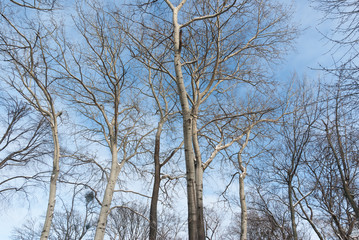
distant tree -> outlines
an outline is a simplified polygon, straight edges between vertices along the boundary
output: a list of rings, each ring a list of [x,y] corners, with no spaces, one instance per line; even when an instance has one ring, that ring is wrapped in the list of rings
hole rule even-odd
[[[357,110],[353,106],[350,98],[343,97],[342,86],[340,81],[337,85],[328,88],[327,97],[324,107],[325,113],[318,125],[313,149],[314,153],[310,162],[308,162],[308,172],[312,178],[312,185],[316,186],[310,201],[305,203],[308,211],[312,212],[316,209],[319,209],[314,219],[318,224],[322,230],[324,236],[332,235],[344,239],[350,239],[351,234],[357,229],[358,219],[358,172],[359,167],[358,162],[358,145],[359,135],[356,119]]]
[[[12,240],[35,240],[40,238],[41,236],[41,228],[34,219],[29,219],[20,227],[13,230],[11,237]]]
[[[321,67],[324,72],[329,73],[329,76],[334,76],[335,79],[339,79],[342,83],[341,91],[343,92],[342,97],[350,97],[353,101],[353,105],[357,105],[358,101],[359,87],[358,77],[359,72],[358,61],[359,54],[358,50],[359,38],[359,27],[358,23],[359,15],[358,11],[359,5],[358,1],[352,0],[312,0],[316,9],[324,13],[323,22],[329,23],[332,27],[328,33],[323,33],[324,36],[333,46],[329,52],[333,61],[332,65],[326,66],[322,65]]]
[[[82,187],[79,191],[76,186],[73,189],[73,193],[70,199],[66,199],[66,201],[70,200],[69,204],[62,202],[62,211],[55,211],[53,219],[53,225],[50,232],[49,239],[52,240],[79,240],[88,239],[93,236],[96,225],[94,217],[95,216],[94,207],[94,198],[92,192],[87,191]],[[39,239],[41,231],[40,226],[36,220],[28,219],[21,227],[17,227],[13,230],[12,237],[13,240],[21,239],[25,240],[26,239],[31,240]]]
[[[149,234],[149,226],[148,221],[150,220],[146,217],[148,210],[145,206],[139,206],[133,203],[128,205],[117,206],[111,213],[109,217],[109,221],[108,232],[110,236],[110,239],[122,239],[127,240],[138,239],[138,240],[147,238]]]
[[[288,206],[283,204],[282,199],[286,198],[287,193],[285,189],[279,188],[277,184],[269,179],[273,176],[266,176],[265,174],[257,172],[252,172],[251,184],[248,184],[253,187],[254,191],[249,193],[250,198],[249,203],[250,207],[248,211],[248,239],[256,239],[258,235],[265,239],[294,239],[290,212]],[[306,230],[300,231],[302,230],[297,229],[297,233],[298,239],[305,239]],[[240,225],[240,222],[236,223]]]
[[[71,200],[69,204],[65,204],[65,201],[63,202],[62,211],[55,212],[53,227],[50,236],[50,240],[76,240],[89,239],[89,237],[93,237],[93,234],[96,227],[96,215],[95,208],[96,204],[94,200],[93,192],[87,190],[82,187],[77,190],[77,186],[74,186]]]
[[[294,93],[290,102],[287,110],[289,114],[285,114],[278,125],[276,140],[271,155],[271,163],[273,169],[271,178],[275,179],[279,185],[284,185],[287,189],[287,196],[283,200],[285,205],[287,205],[290,213],[292,234],[294,240],[298,240],[297,225],[297,205],[312,193],[313,189],[300,198],[296,198],[298,190],[301,193],[301,182],[304,182],[306,178],[305,162],[309,155],[311,150],[309,146],[313,140],[314,135],[313,130],[321,114],[321,110],[319,106],[319,94],[314,92],[315,87],[311,86],[306,81],[297,81],[293,83]]]

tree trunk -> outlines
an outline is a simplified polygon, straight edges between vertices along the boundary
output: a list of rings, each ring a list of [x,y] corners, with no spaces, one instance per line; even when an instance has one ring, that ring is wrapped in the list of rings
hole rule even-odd
[[[298,240],[297,230],[296,226],[295,217],[295,210],[293,204],[293,199],[292,188],[291,179],[288,184],[288,190],[289,204],[289,208],[291,216],[291,222],[292,228],[293,240]]]
[[[241,236],[240,240],[247,240],[247,211],[245,195],[244,186],[244,180],[245,176],[246,175],[240,174],[239,179],[239,190],[241,209]]]
[[[197,221],[198,240],[204,240],[206,236],[205,234],[204,217],[203,194],[203,174],[204,170],[202,164],[202,160],[198,139],[197,118],[193,118],[192,130],[193,130],[192,136],[193,146],[195,155],[196,163],[195,161],[196,182],[196,186],[197,208]],[[194,106],[192,111],[192,115],[194,116],[198,116],[198,107]]]
[[[201,165],[199,167],[197,162],[196,169],[196,184],[197,204],[197,222],[198,240],[204,240],[206,236],[205,237],[204,217],[203,195],[203,169]]]
[[[52,133],[54,145],[53,166],[52,175],[51,173],[50,186],[49,197],[45,221],[41,235],[40,240],[46,240],[48,239],[51,227],[54,211],[56,200],[56,191],[57,181],[59,174],[59,169],[60,147],[57,126],[57,121],[56,116],[52,119],[51,126]]]
[[[162,130],[162,123],[158,123],[157,134],[156,132],[155,142],[154,161],[155,165],[154,182],[152,195],[150,209],[150,226],[149,239],[152,240],[156,240],[157,234],[157,208],[159,196],[160,180],[161,182],[160,175],[161,168],[160,163],[160,138]]]
[[[98,221],[94,240],[103,240],[104,238],[107,223],[107,219],[109,212],[110,214],[110,209],[114,191],[116,185],[116,181],[118,177],[121,168],[122,167],[118,165],[117,152],[117,144],[112,144],[111,148],[112,158],[112,163],[110,172],[110,176],[108,180],[105,192],[103,199],[101,208]]]
[[[192,144],[192,118],[187,97],[187,93],[183,79],[181,59],[180,42],[180,26],[177,21],[178,17],[178,7],[173,10],[174,39],[175,45],[174,43],[175,52],[174,63],[176,75],[176,82],[179,94],[181,104],[183,120],[184,145],[185,151],[186,172],[187,188],[188,219],[189,240],[198,240],[197,225],[197,205],[195,176],[194,153]]]

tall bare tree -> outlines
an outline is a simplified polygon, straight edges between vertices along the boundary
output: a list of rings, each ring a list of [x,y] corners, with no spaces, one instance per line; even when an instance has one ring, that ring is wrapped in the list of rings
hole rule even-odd
[[[49,36],[45,27],[40,24],[41,18],[30,19],[26,17],[21,19],[18,15],[14,15],[14,9],[6,6],[4,10],[0,13],[3,25],[7,31],[2,32],[1,37],[1,52],[3,53],[9,67],[4,79],[9,84],[37,111],[45,118],[51,128],[53,144],[53,159],[50,183],[49,197],[46,216],[41,236],[41,239],[48,239],[56,201],[56,191],[57,181],[59,174],[60,146],[58,130],[58,117],[63,113],[57,110],[54,94],[56,82],[56,78],[52,75],[50,59],[47,53]]]
[[[171,101],[171,95],[173,95],[173,92],[170,86],[167,85],[162,73],[157,73],[155,77],[152,74],[152,69],[149,69],[148,80],[148,84],[151,92],[154,99],[156,108],[159,115],[159,119],[156,130],[155,135],[155,140],[153,156],[154,162],[154,169],[155,167],[154,176],[153,190],[152,192],[150,208],[150,227],[149,234],[150,240],[154,240],[157,239],[157,230],[158,226],[157,213],[159,197],[159,192],[162,178],[161,174],[161,170],[165,164],[167,164],[176,153],[182,147],[183,143],[180,143],[178,147],[175,148],[166,155],[166,157],[161,157],[162,153],[161,152],[161,139],[164,126],[169,119],[173,118],[174,115],[178,114],[178,112],[174,111],[176,102]]]
[[[278,177],[278,183],[286,185],[287,191],[286,206],[287,204],[290,214],[293,239],[298,239],[296,212],[296,206],[313,192],[313,189],[297,200],[295,192],[301,192],[299,183],[304,181],[305,170],[303,170],[306,157],[309,157],[307,153],[313,137],[313,130],[314,126],[317,122],[320,115],[319,100],[319,95],[313,91],[316,87],[310,86],[307,82],[296,80],[293,84],[294,95],[290,101],[289,110],[290,114],[284,115],[278,129],[277,141],[278,145],[274,147],[272,155],[273,159],[272,165],[274,169],[273,173]]]
[[[223,134],[223,141],[226,142],[224,150],[226,153],[226,158],[230,159],[230,172],[232,176],[229,184],[226,189],[222,194],[223,196],[227,195],[227,190],[238,174],[238,181],[239,191],[235,202],[239,202],[241,211],[240,228],[240,239],[248,239],[248,219],[247,196],[246,177],[251,174],[248,170],[256,159],[260,157],[263,153],[268,151],[266,147],[272,134],[270,130],[273,127],[271,125],[281,120],[287,113],[287,107],[289,99],[284,96],[283,100],[273,98],[273,91],[268,94],[261,94],[259,91],[247,89],[247,96],[233,101],[230,105],[228,100],[226,108],[231,110],[234,114],[227,118],[222,127],[218,123],[221,121],[217,121],[217,126]],[[213,135],[205,134],[209,137],[213,139]],[[221,106],[222,110],[225,107]]]
[[[204,239],[203,204],[203,171],[213,159],[206,164],[202,162],[201,150],[198,138],[198,120],[204,110],[211,102],[211,96],[224,89],[237,86],[237,82],[248,82],[255,84],[264,78],[265,69],[252,63],[264,63],[266,59],[279,57],[281,50],[285,50],[287,44],[293,37],[294,30],[287,23],[288,16],[283,12],[275,11],[281,9],[260,1],[209,1],[182,1],[175,3],[167,0],[163,2],[147,2],[139,6],[145,11],[142,19],[132,18],[133,23],[138,24],[138,29],[146,32],[148,37],[158,38],[160,44],[147,44],[146,39],[138,37],[132,32],[127,33],[137,45],[138,53],[147,56],[158,70],[167,74],[176,85],[178,98],[181,104],[181,110],[183,121],[183,133],[186,163],[189,239]],[[171,9],[158,17],[153,13],[154,9],[164,9]],[[159,57],[153,49],[162,49],[169,56]],[[174,68],[169,64],[172,57]],[[273,10],[273,16],[266,14]],[[216,155],[218,149],[213,152]]]
[[[320,125],[321,134],[317,137],[316,150],[317,148],[315,162],[318,167],[311,167],[311,173],[317,182],[317,188],[314,195],[315,199],[322,210],[319,219],[326,221],[336,236],[345,239],[350,239],[357,228],[358,218],[358,204],[356,199],[358,194],[357,190],[358,178],[357,150],[358,140],[357,127],[355,123],[356,119],[354,116],[356,109],[352,106],[350,98],[343,98],[341,81],[335,87],[331,87],[328,95],[328,99],[325,105],[325,114]]]
[[[52,55],[59,67],[59,74],[66,82],[61,86],[69,101],[82,116],[85,120],[83,125],[85,137],[91,136],[89,140],[97,143],[101,146],[105,146],[111,155],[109,172],[104,165],[106,186],[102,201],[96,230],[95,239],[104,239],[108,216],[112,211],[111,205],[119,174],[125,163],[137,155],[141,146],[141,142],[150,131],[145,131],[146,124],[142,121],[139,102],[140,98],[135,98],[138,94],[133,87],[134,81],[128,74],[130,67],[130,57],[125,50],[123,30],[123,25],[109,14],[100,2],[79,2],[77,9],[77,15],[74,21],[76,28],[77,39],[66,36],[55,38],[58,55]],[[100,161],[99,165],[103,165]]]

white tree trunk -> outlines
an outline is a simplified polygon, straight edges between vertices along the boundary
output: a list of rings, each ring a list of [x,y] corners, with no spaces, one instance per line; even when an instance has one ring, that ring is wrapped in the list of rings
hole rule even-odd
[[[197,206],[197,228],[198,240],[205,240],[205,235],[204,216],[203,195],[203,169],[201,165],[199,166],[198,167],[199,163],[197,163],[196,172],[196,186]]]
[[[103,240],[105,235],[105,232],[107,224],[107,218],[110,212],[110,209],[116,183],[121,167],[118,163],[117,151],[117,147],[115,143],[111,147],[112,159],[112,163],[111,167],[110,174],[103,199],[101,208],[98,221],[94,240]]]
[[[239,187],[240,191],[239,192],[240,196],[241,212],[241,236],[240,240],[247,240],[247,211],[245,195],[244,186],[244,181],[245,175],[243,174],[241,174],[239,178]]]
[[[175,54],[174,61],[176,76],[176,81],[179,93],[182,111],[183,121],[184,146],[185,150],[186,171],[187,187],[188,218],[189,240],[198,240],[197,225],[197,213],[196,188],[194,159],[194,153],[192,139],[192,117],[187,98],[187,93],[184,82],[183,77],[181,61],[180,38],[180,26],[178,23],[178,10],[176,7],[173,11],[174,39],[175,45]]]
[[[57,181],[59,174],[59,165],[60,151],[60,147],[58,135],[57,122],[56,117],[54,117],[51,123],[51,127],[54,145],[53,166],[53,168],[50,180],[50,186],[49,197],[46,215],[44,224],[40,239],[41,240],[46,240],[48,239],[51,227],[54,211],[56,200],[56,191]]]
[[[203,194],[203,174],[204,170],[202,164],[202,158],[200,150],[200,148],[198,140],[197,118],[193,118],[192,123],[193,130],[192,137],[193,145],[195,156],[196,162],[195,166],[196,176],[195,180],[196,182],[196,189],[197,211],[197,228],[198,240],[205,240],[205,234],[204,217]],[[193,116],[198,116],[198,107],[194,105],[192,112]]]

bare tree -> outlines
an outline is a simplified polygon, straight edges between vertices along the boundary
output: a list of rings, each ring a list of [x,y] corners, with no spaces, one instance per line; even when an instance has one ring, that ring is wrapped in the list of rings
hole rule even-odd
[[[54,221],[54,225],[52,229],[50,239],[76,240],[80,240],[85,239],[90,236],[93,237],[93,235],[91,235],[95,229],[96,225],[95,212],[95,205],[94,196],[92,191],[88,191],[86,188],[81,186],[79,187],[75,185],[73,188],[73,193],[69,203],[64,199],[63,202],[62,211],[55,212]]]
[[[309,87],[305,81],[295,81],[294,86],[295,92],[288,110],[292,113],[284,116],[278,129],[277,141],[278,145],[274,147],[272,155],[273,159],[273,172],[278,178],[278,184],[285,184],[287,189],[287,204],[290,214],[293,239],[298,239],[296,213],[295,209],[297,205],[312,193],[315,189],[309,190],[309,192],[304,194],[300,199],[296,199],[296,195],[295,192],[301,192],[300,188],[301,184],[299,184],[305,180],[305,170],[302,170],[307,156],[308,148],[313,138],[312,130],[320,115],[320,111],[318,103],[319,99],[319,95],[312,91],[313,87]]]
[[[40,23],[40,19],[30,19],[25,17],[24,19],[16,19],[17,16],[11,15],[11,8],[8,13],[3,11],[0,13],[3,24],[7,31],[1,33],[1,51],[7,61],[7,68],[6,75],[2,78],[10,85],[37,111],[45,118],[51,129],[53,144],[53,159],[50,183],[50,190],[46,216],[41,239],[47,239],[50,231],[55,206],[56,196],[56,186],[59,173],[60,147],[58,131],[58,117],[62,114],[55,105],[54,95],[55,79],[52,74],[51,66],[47,52],[48,46],[47,46],[49,38],[48,33]]]
[[[355,209],[356,205],[357,175],[357,127],[354,121],[353,115],[356,110],[352,108],[351,99],[341,97],[341,85],[339,84],[334,87],[330,86],[325,93],[320,96],[325,97],[319,109],[319,114],[309,114],[308,117],[318,116],[318,120],[312,125],[308,143],[304,146],[307,150],[303,151],[301,160],[297,168],[297,174],[294,175],[294,182],[292,191],[293,197],[296,201],[293,205],[296,209],[296,214],[309,223],[319,238],[320,239],[332,238],[347,239],[351,239],[352,235],[356,229],[356,214]],[[286,173],[278,170],[283,182],[287,182]],[[281,164],[282,170],[293,164]],[[301,135],[300,129],[296,129],[296,134]],[[297,144],[296,149],[300,150],[302,146]],[[296,140],[297,143],[304,142]],[[290,141],[294,145],[295,141]],[[299,123],[294,126],[302,125]]]
[[[86,191],[86,189],[82,187],[74,186],[72,190],[72,196],[68,199],[60,199],[62,204],[62,211],[55,211],[53,221],[53,226],[51,229],[49,239],[54,240],[76,240],[87,239],[93,232],[96,226],[94,219],[94,197],[92,192]],[[28,219],[21,227],[17,227],[13,230],[12,239],[27,239],[31,240],[40,238],[41,228],[39,232],[38,226],[39,228],[38,222],[31,219]],[[66,202],[69,200],[69,203]]]
[[[116,239],[138,239],[138,240],[142,239],[146,239],[149,234],[149,226],[148,221],[150,220],[146,218],[147,212],[148,211],[145,206],[139,206],[134,203],[126,205],[124,203],[122,206],[118,206],[110,215],[109,224],[109,231],[112,233],[110,238],[115,240]]]
[[[111,205],[119,174],[125,163],[139,154],[142,140],[152,131],[145,131],[146,124],[142,120],[139,101],[138,94],[133,87],[133,81],[127,73],[130,66],[130,57],[125,50],[123,31],[123,26],[106,11],[99,2],[84,2],[77,4],[77,17],[74,19],[78,36],[77,40],[66,36],[55,38],[58,55],[53,55],[53,59],[57,62],[60,69],[58,70],[60,77],[66,79],[66,83],[61,86],[66,93],[67,99],[86,120],[82,123],[84,137],[108,149],[111,156],[109,171],[104,166],[106,187],[101,204],[95,239],[103,239],[105,235],[108,215],[112,212]],[[96,165],[103,166],[100,161]]]
[[[152,75],[152,71],[153,70],[149,69],[148,79],[148,83],[151,93],[151,97],[153,97],[155,102],[155,108],[159,114],[159,119],[156,130],[155,137],[155,142],[153,155],[155,172],[154,170],[154,178],[153,189],[151,198],[150,211],[150,227],[149,234],[150,240],[154,240],[157,239],[157,228],[158,224],[157,217],[157,210],[159,198],[159,192],[162,178],[161,175],[161,170],[165,164],[167,164],[176,153],[183,146],[183,141],[179,146],[175,148],[166,155],[166,157],[161,157],[161,141],[161,137],[164,126],[168,120],[178,113],[174,110],[176,102],[173,103],[171,96],[173,93],[171,86],[167,85],[163,74],[159,73],[154,76]],[[161,163],[161,158],[164,160]]]
[[[266,59],[279,57],[281,50],[285,50],[286,45],[293,37],[294,30],[290,26],[286,25],[287,15],[278,11],[276,17],[271,18],[269,14],[264,14],[276,9],[275,7],[260,1],[229,2],[195,1],[191,2],[183,1],[175,4],[166,0],[164,5],[158,2],[145,3],[139,6],[144,10],[143,20],[132,17],[131,20],[138,25],[138,29],[143,30],[148,33],[146,37],[159,39],[159,44],[147,44],[146,39],[138,37],[132,32],[127,33],[137,45],[137,53],[146,56],[159,71],[166,73],[175,84],[177,89],[177,95],[181,104],[181,112],[183,120],[183,132],[186,164],[188,207],[189,239],[204,239],[203,204],[203,171],[213,159],[206,163],[202,162],[201,150],[198,140],[198,121],[206,108],[211,102],[210,97],[226,88],[235,87],[237,82],[249,82],[256,85],[255,77],[263,77],[265,70],[261,71],[259,65],[254,66],[254,62],[258,63]],[[168,12],[156,17],[151,11],[156,8],[165,10],[165,5],[171,10],[170,15]],[[159,49],[168,55],[157,55]],[[150,22],[161,22],[162,24],[155,23],[151,26]],[[219,151],[214,150],[214,157]],[[172,60],[175,67],[170,66]],[[233,24],[240,22],[244,24]]]
[[[342,101],[339,95],[335,96],[334,117],[333,122],[329,117],[323,123],[325,129],[325,133],[328,146],[332,155],[335,160],[337,167],[338,174],[342,185],[344,195],[349,202],[354,212],[357,219],[359,219],[359,207],[357,203],[354,199],[354,193],[353,188],[356,188],[356,166],[352,164],[353,159],[356,163],[355,156],[356,158],[356,136],[345,135],[348,130],[346,129],[349,123],[346,123],[346,119],[348,116],[340,114],[345,109],[341,109]],[[338,89],[336,94],[340,94],[340,89]]]
[[[355,67],[355,59],[357,59],[358,55],[356,48],[358,41],[359,26],[358,25],[358,15],[357,10],[359,6],[358,2],[350,0],[313,0],[314,3],[316,3],[315,8],[321,11],[325,14],[323,18],[324,21],[330,21],[333,27],[327,36],[326,34],[325,37],[336,45],[335,51],[339,49],[344,50],[343,52],[339,53],[339,58],[335,58],[336,63],[340,64],[340,62],[344,64],[336,70],[343,69],[346,63],[352,62],[354,64],[351,69],[347,68],[353,71],[351,72],[357,73],[357,67]],[[341,62],[340,59],[344,60]]]
[[[19,239],[20,240],[33,240],[38,239],[41,237],[39,233],[41,232],[41,228],[37,228],[37,226],[38,226],[36,221],[32,219],[30,219],[24,224],[23,224],[21,228],[16,228],[14,229],[11,237],[15,240]]]
[[[319,208],[323,211],[318,218],[328,223],[335,235],[343,239],[350,239],[351,235],[357,227],[358,214],[357,197],[358,172],[357,155],[357,145],[358,138],[356,120],[353,115],[357,111],[352,108],[350,99],[342,97],[342,86],[339,81],[335,88],[330,88],[329,99],[326,103],[325,109],[326,113],[320,125],[321,135],[318,134],[316,146],[317,151],[316,156],[310,169],[318,187],[315,192],[314,196],[317,203],[312,205]]]
[[[248,174],[248,169],[251,165],[254,159],[258,158],[265,150],[265,144],[259,142],[266,142],[265,139],[269,135],[267,130],[270,123],[274,123],[280,120],[286,112],[286,103],[281,103],[275,100],[272,94],[266,96],[255,90],[250,93],[249,89],[247,96],[242,99],[230,100],[225,103],[219,103],[216,105],[219,109],[215,111],[218,115],[217,117],[208,117],[212,121],[216,121],[217,132],[214,128],[205,128],[200,130],[201,137],[210,143],[210,149],[213,148],[217,151],[211,152],[211,157],[206,162],[208,166],[219,151],[221,150],[225,151],[224,159],[229,159],[230,161],[222,161],[229,164],[229,170],[232,177],[222,195],[226,201],[232,202],[227,197],[230,187],[234,182],[239,185],[239,190],[234,202],[239,204],[241,209],[240,234],[240,239],[248,239],[248,212],[246,199],[245,180]],[[238,182],[233,180],[238,178]]]
[[[253,171],[251,179],[252,181],[251,185],[254,191],[248,193],[251,197],[249,203],[251,207],[249,210],[250,214],[248,218],[248,236],[251,240],[256,234],[261,235],[265,238],[270,239],[293,239],[290,213],[287,206],[283,205],[283,201],[281,199],[286,195],[286,191],[280,188],[271,180],[271,176],[266,175],[261,169],[257,169],[257,171]],[[254,228],[259,228],[256,230],[252,229]]]
[[[323,35],[333,46],[328,53],[333,61],[333,64],[326,66],[322,65],[320,66],[322,70],[335,78],[341,79],[342,83],[341,85],[342,97],[351,97],[355,106],[357,104],[358,94],[358,76],[359,70],[357,62],[359,54],[358,53],[359,29],[358,20],[359,16],[357,11],[359,4],[357,1],[347,0],[314,0],[311,2],[315,3],[314,7],[318,10],[324,13],[323,22],[330,23],[332,27],[328,33],[322,33]]]

